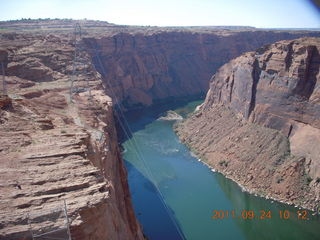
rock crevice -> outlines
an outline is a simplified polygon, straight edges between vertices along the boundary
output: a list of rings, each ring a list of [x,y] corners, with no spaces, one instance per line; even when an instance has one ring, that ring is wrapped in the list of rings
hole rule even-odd
[[[103,80],[112,90],[119,100],[129,107],[136,105],[150,105],[154,102],[172,97],[183,97],[205,93],[208,89],[208,81],[213,73],[225,63],[243,53],[260,47],[278,40],[291,39],[306,35],[311,35],[315,33],[293,33],[266,31],[221,31],[213,30],[205,32],[198,30],[190,31],[155,31],[147,34],[124,32],[109,36],[93,37],[85,37],[84,41],[92,57],[97,70],[103,75]],[[110,90],[105,90],[112,96]],[[255,39],[254,42],[248,39]]]
[[[69,43],[69,36],[59,35],[52,37],[48,49],[42,40],[43,36],[31,34],[21,36],[7,42],[5,38],[0,39],[2,46],[8,44],[8,61],[6,78],[8,89],[8,97],[1,98],[0,120],[1,124],[0,135],[0,181],[0,209],[1,215],[0,226],[0,239],[31,239],[31,232],[44,234],[62,228],[64,219],[53,213],[53,209],[61,209],[64,200],[67,205],[72,239],[143,239],[143,234],[133,212],[125,167],[121,159],[113,115],[112,99],[105,94],[100,75],[90,65],[84,66],[74,82],[74,87],[82,90],[74,93],[70,102],[70,82],[68,74],[72,71],[73,45]],[[66,230],[55,231],[55,237],[65,237]],[[81,55],[83,61],[90,63],[90,56],[84,52]],[[89,93],[87,87],[91,87],[91,97]],[[30,219],[33,223],[30,231]],[[48,237],[54,237],[53,235],[44,235]]]
[[[320,92],[319,55],[320,43],[319,38],[303,38],[290,41],[282,41],[264,47],[254,52],[248,52],[221,67],[211,79],[209,91],[199,113],[193,115],[178,126],[177,132],[183,141],[198,153],[199,157],[215,169],[232,179],[249,191],[266,197],[318,211],[320,204],[320,154],[319,150],[320,140]]]

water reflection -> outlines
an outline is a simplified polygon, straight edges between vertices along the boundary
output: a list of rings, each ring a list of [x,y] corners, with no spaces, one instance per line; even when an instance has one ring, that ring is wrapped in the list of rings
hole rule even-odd
[[[126,161],[126,165],[128,172],[128,179],[130,186],[131,196],[134,204],[134,208],[136,216],[143,227],[143,231],[145,235],[148,239],[161,240],[166,239],[171,240],[169,239],[176,240],[185,239],[185,237],[180,235],[171,216],[176,216],[175,215],[173,210],[169,208],[170,217],[168,213],[160,199],[159,193],[153,183],[148,179],[135,167],[130,162]]]
[[[241,216],[241,211],[245,210],[249,211],[250,209],[259,218],[261,215],[260,211],[262,210],[266,212],[271,210],[271,218],[259,219],[255,218],[251,220],[249,219],[245,220],[237,216],[235,220],[246,236],[246,239],[251,240],[259,239],[266,240],[272,239],[277,240],[290,240],[295,239],[299,240],[304,239],[320,239],[320,231],[319,216],[313,216],[309,211],[307,215],[309,220],[298,219],[297,211],[300,209],[291,206],[258,197],[253,196],[245,192],[243,192],[237,184],[216,172],[215,176],[219,185],[227,197],[232,203],[232,205],[237,215]],[[281,219],[279,211],[284,211],[288,210],[290,215],[289,219]]]
[[[129,184],[135,211],[137,217],[142,224],[145,232],[149,239],[179,239],[179,235],[171,218],[175,218],[186,238],[191,240],[206,239],[229,239],[234,240],[279,239],[283,240],[292,239],[320,239],[320,226],[318,217],[313,217],[310,221],[299,220],[295,218],[284,220],[279,219],[279,211],[287,210],[296,215],[296,209],[283,204],[263,199],[241,191],[240,187],[220,174],[214,173],[207,167],[192,156],[186,146],[180,143],[172,128],[172,121],[156,121],[161,111],[172,109],[168,107],[143,111],[132,115],[130,125],[134,132],[137,144],[153,175],[152,179],[148,178],[143,165],[136,155],[131,143],[131,139],[124,141],[123,146],[126,150],[124,157],[128,171]],[[262,219],[244,220],[238,217],[243,210],[250,210],[258,213],[263,210],[272,212],[272,219]],[[237,218],[219,219],[215,220],[211,219],[213,210],[224,211],[235,211]],[[180,113],[185,115],[194,108],[198,102],[188,104],[176,110]],[[154,184],[159,187],[166,203],[170,209],[169,213],[164,209]]]

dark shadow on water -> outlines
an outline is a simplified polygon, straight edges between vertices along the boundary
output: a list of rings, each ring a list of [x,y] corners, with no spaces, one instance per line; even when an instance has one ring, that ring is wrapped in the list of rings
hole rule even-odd
[[[160,102],[153,105],[149,107],[141,108],[130,110],[125,113],[125,121],[120,113],[115,114],[116,118],[116,123],[118,131],[118,138],[121,144],[129,138],[123,131],[122,127],[126,127],[126,131],[130,138],[132,137],[131,130],[133,133],[142,129],[148,124],[151,123],[157,119],[168,110],[176,109],[184,106],[188,103],[192,101],[204,99],[204,95],[196,95],[198,96],[171,99],[164,102]],[[129,123],[131,132],[129,131],[126,125],[126,121]]]
[[[168,213],[161,200],[161,197],[157,189],[152,182],[148,179],[133,165],[129,162],[125,160],[125,164],[128,171],[128,181],[130,186],[130,190],[136,217],[143,226],[143,231],[148,240],[154,240],[175,240],[186,239],[182,232],[178,222],[177,222],[174,211],[168,207],[169,211]],[[175,222],[178,226],[179,230],[178,231]],[[182,234],[183,236],[179,235]]]
[[[176,218],[175,213],[168,205],[164,206],[164,200],[152,182],[146,177],[133,164],[126,160],[124,155],[125,164],[128,171],[128,181],[130,188],[131,196],[136,216],[143,227],[143,231],[146,237],[151,240],[164,240],[162,239],[175,240],[186,239]],[[116,120],[118,132],[118,138],[121,144],[133,136],[131,134],[144,128],[149,124],[153,122],[165,113],[166,111],[176,109],[187,105],[190,101],[203,99],[204,96],[196,96],[187,98],[173,99],[170,101],[155,104],[152,106],[144,108],[133,109],[125,113],[125,119],[129,125],[130,131],[128,129],[123,118],[119,120],[119,113],[115,115],[118,119]],[[122,129],[125,125],[127,134],[126,135]]]

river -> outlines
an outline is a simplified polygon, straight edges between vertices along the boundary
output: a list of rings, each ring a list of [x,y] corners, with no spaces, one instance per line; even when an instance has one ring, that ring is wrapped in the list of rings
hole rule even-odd
[[[136,216],[140,222],[147,238],[153,240],[189,239],[194,240],[210,239],[247,240],[285,240],[320,239],[320,218],[300,209],[280,203],[264,199],[242,191],[237,184],[218,173],[214,172],[196,158],[192,154],[185,145],[181,144],[173,129],[174,121],[156,120],[161,114],[170,109],[175,111],[184,117],[196,107],[202,101],[194,101],[186,103],[180,102],[174,104],[157,106],[142,110],[129,112],[127,118],[134,137],[126,138],[122,144],[124,150],[123,155],[128,172],[128,180]],[[218,215],[212,211],[220,211]],[[296,211],[300,211],[300,215]]]

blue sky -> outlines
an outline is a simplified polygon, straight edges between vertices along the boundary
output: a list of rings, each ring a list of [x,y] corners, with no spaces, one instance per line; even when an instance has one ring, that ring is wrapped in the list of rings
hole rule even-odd
[[[243,25],[269,28],[267,27],[280,28],[292,27],[301,28],[320,28],[320,13],[306,0],[1,0],[0,20],[5,20],[27,18],[64,18],[104,20],[109,22],[118,24],[139,25],[174,26],[207,25]]]

